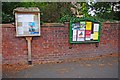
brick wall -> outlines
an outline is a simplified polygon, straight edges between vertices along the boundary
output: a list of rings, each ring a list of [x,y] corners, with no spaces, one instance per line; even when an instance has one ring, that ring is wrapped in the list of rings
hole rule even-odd
[[[64,25],[54,25],[50,24],[42,25],[41,28],[41,36],[39,37],[33,37],[32,44],[32,58],[33,62],[46,62],[59,61],[68,59],[72,59],[84,57],[92,57],[107,54],[114,54],[118,53],[118,28],[120,25],[120,23],[103,23],[102,26],[100,42],[98,47],[96,47],[94,43],[86,44],[70,44],[69,41],[69,23],[65,23]],[[9,24],[3,24],[2,27],[2,49],[3,59],[3,63],[10,63],[23,62],[27,62],[27,42],[24,37],[19,38],[15,36],[15,28],[13,25]]]

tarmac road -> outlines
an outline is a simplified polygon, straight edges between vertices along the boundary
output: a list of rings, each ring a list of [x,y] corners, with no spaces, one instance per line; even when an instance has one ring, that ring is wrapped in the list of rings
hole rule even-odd
[[[10,75],[8,74],[7,76],[3,75],[4,78],[118,78],[118,58],[116,57],[106,57],[108,58],[104,58],[93,60],[82,60],[75,62],[69,62],[54,64],[53,63],[45,64],[34,65],[31,67],[27,69],[23,70],[20,71],[14,74],[10,74]]]

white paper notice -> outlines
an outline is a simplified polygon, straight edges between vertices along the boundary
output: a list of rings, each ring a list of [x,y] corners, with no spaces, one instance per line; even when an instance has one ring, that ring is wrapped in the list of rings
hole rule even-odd
[[[79,38],[78,36],[77,41],[84,41],[84,38]]]
[[[76,38],[77,30],[73,30],[73,41],[76,41]]]
[[[22,22],[22,26],[30,26],[28,24],[30,23],[26,22]]]
[[[24,29],[22,30],[29,32],[29,27],[27,26],[22,28]]]
[[[22,22],[22,24],[24,31],[29,31],[29,25],[28,24],[30,23],[26,22]]]
[[[90,40],[90,38],[88,37],[84,38],[87,40]]]
[[[18,21],[19,22],[33,22],[34,20],[34,15],[32,14],[18,14],[18,19],[17,17]]]
[[[21,26],[17,28],[18,30],[18,34],[24,34],[23,27]]]
[[[76,37],[77,36],[73,35],[73,41],[76,41]]]
[[[77,34],[77,30],[73,30],[73,35],[76,35]]]
[[[94,32],[97,31],[99,31],[99,24],[94,24]]]
[[[93,39],[93,34],[91,34],[90,37],[90,39]]]

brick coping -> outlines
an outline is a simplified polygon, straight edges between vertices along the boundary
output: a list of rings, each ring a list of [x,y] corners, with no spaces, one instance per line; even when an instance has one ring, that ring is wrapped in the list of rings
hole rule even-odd
[[[64,27],[66,23],[65,24],[61,23],[45,23],[40,26],[42,27]],[[0,24],[0,26],[4,27],[5,28],[15,28],[15,24],[13,23],[10,23],[6,24]]]
[[[64,24],[69,24],[69,22],[64,22],[66,23],[44,23],[40,26],[43,27],[64,27],[66,25]],[[8,27],[13,28],[15,27],[15,23],[8,23],[4,24],[0,24],[0,26],[4,27]],[[102,23],[105,24],[120,24],[120,21],[113,22],[107,21]]]

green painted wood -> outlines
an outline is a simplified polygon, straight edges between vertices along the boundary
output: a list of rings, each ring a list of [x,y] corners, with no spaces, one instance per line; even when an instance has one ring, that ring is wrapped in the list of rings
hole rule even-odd
[[[70,29],[69,33],[70,31],[69,35],[70,33],[69,38],[70,43],[79,43],[77,44],[82,43],[96,43],[100,42],[100,38],[101,28],[102,25],[101,22],[97,21],[98,20],[91,18],[87,18],[84,17],[80,18],[72,18],[70,21]],[[98,39],[99,40],[87,41],[72,41],[72,35],[73,37],[72,30],[72,23],[80,22],[81,21],[89,21],[93,23],[98,23],[99,25]],[[93,27],[93,26],[92,25],[92,27]]]

